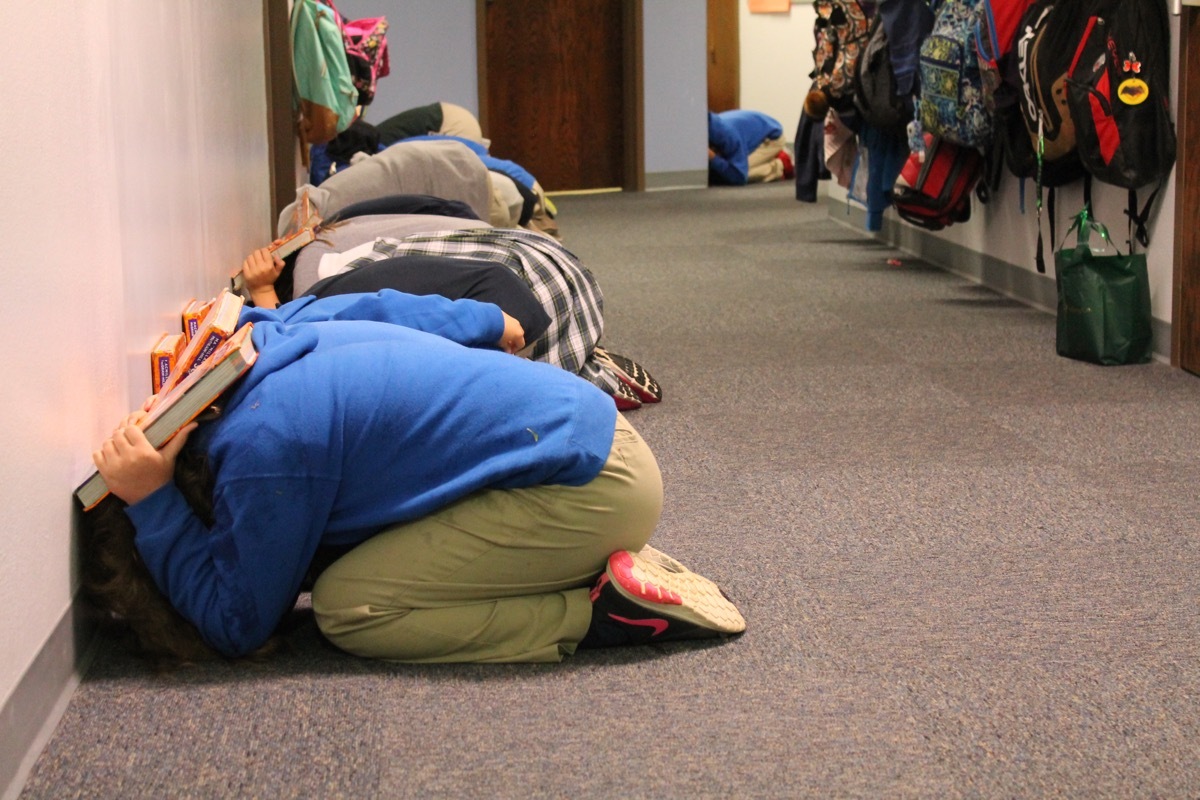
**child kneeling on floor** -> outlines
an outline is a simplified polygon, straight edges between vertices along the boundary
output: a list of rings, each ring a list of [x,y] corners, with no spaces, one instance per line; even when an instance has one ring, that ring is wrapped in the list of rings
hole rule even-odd
[[[295,602],[318,549],[348,550],[319,575],[311,595],[317,626],[334,645],[357,655],[409,662],[556,662],[578,648],[736,634],[744,629],[743,617],[714,584],[646,545],[662,511],[662,482],[653,454],[601,390],[563,369],[510,356],[525,343],[518,323],[493,304],[385,292],[301,299],[274,309],[246,308],[240,322],[252,322],[258,360],[222,399],[216,419],[188,427],[157,452],[130,415],[92,457],[114,496],[84,516],[84,584],[97,604],[131,626],[148,654],[168,659],[247,655],[263,648]]]

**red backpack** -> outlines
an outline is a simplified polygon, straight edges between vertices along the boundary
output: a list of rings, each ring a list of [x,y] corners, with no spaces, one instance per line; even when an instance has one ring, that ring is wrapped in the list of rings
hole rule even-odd
[[[1020,87],[1007,83],[1005,64],[1012,51],[1023,15],[1035,0],[982,0],[977,9],[977,18],[974,29],[975,39],[975,50],[983,82],[983,94],[985,103],[991,111],[1016,102],[1016,94]]]
[[[970,217],[970,195],[981,174],[983,158],[977,149],[958,145],[924,133],[925,150],[923,162],[916,151],[911,154],[902,169],[892,191],[892,202],[899,216],[910,223],[929,230],[939,230],[953,223],[967,221]]]

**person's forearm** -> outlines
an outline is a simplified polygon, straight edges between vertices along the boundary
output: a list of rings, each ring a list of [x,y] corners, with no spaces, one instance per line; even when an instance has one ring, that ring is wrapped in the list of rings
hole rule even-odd
[[[497,305],[466,299],[452,301],[437,295],[411,295],[391,290],[383,290],[373,294],[335,295],[318,299],[310,296],[299,298],[283,305],[277,311],[259,312],[243,312],[242,321],[276,321],[288,324],[337,320],[366,320],[383,322],[435,334],[467,346],[495,347],[504,332],[503,314]]]
[[[263,287],[252,289],[250,293],[250,298],[251,302],[255,307],[271,309],[277,308],[280,304],[278,296],[273,285],[268,285]]]

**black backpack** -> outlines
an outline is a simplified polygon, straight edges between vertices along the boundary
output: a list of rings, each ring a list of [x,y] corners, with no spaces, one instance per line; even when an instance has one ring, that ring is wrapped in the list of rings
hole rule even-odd
[[[1112,0],[1037,0],[1022,17],[1014,49],[1017,55],[1016,66],[1020,86],[1019,103],[1034,148],[1042,144],[1044,161],[1050,162],[1066,156],[1076,149],[1075,124],[1067,102],[1067,80],[1072,61],[1089,16],[1095,8],[1108,4]]]
[[[854,102],[863,120],[875,128],[896,136],[905,137],[907,124],[913,119],[914,107],[912,95],[898,95],[882,15],[877,13],[871,22],[866,43],[858,58],[858,71],[855,83]]]
[[[1135,189],[1165,181],[1175,163],[1177,142],[1169,107],[1170,44],[1167,11],[1161,0],[1123,0],[1115,5],[1090,16],[1076,47],[1067,83],[1067,98],[1075,125],[1079,157],[1087,171],[1098,180],[1130,190],[1128,214],[1136,237],[1143,245],[1149,243],[1144,225],[1158,188],[1139,212]]]
[[[1043,187],[1050,187],[1048,206],[1051,240],[1055,237],[1053,187],[1063,185],[1086,175],[1079,158],[1074,121],[1067,100],[1067,80],[1073,57],[1093,9],[1108,5],[1117,0],[1036,0],[1022,16],[1013,48],[1016,58],[1012,63],[1020,89],[1018,104],[1027,136],[1025,140],[1009,128],[1006,159],[1011,171],[1022,177],[1033,177],[1037,183],[1038,240],[1035,263],[1039,273],[1046,272],[1041,223]]]

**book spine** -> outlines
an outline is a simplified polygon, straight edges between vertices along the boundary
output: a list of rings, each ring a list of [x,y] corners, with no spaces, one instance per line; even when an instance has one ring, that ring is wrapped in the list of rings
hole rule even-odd
[[[212,300],[204,303],[192,303],[185,309],[182,315],[182,332],[186,342],[190,341],[197,333],[205,315],[212,305]]]
[[[174,354],[170,353],[156,353],[152,355],[152,393],[157,394],[169,377],[170,373],[174,366],[175,360]]]
[[[184,377],[211,356],[220,345],[228,338],[226,334],[216,330],[214,330],[209,333],[201,346],[192,362],[187,368],[182,377]]]

